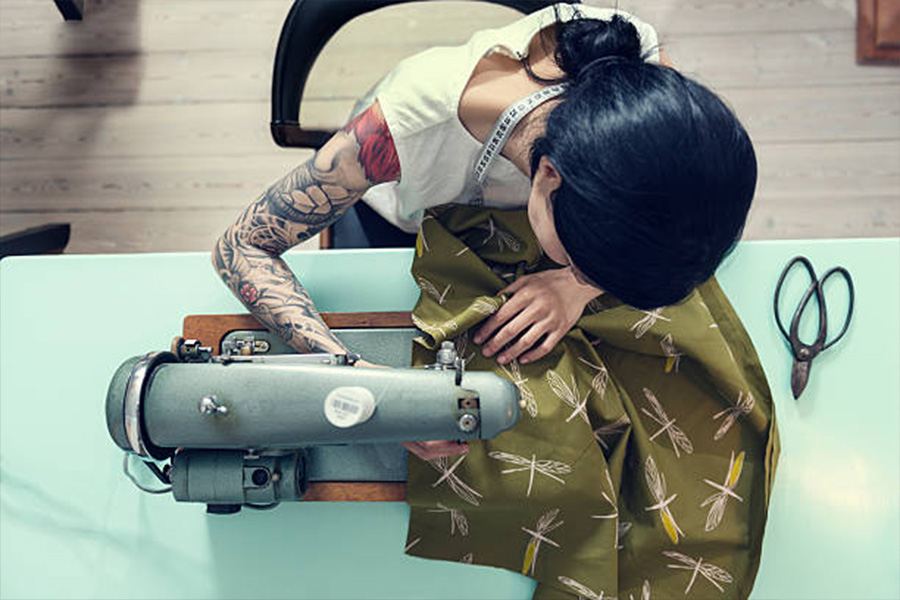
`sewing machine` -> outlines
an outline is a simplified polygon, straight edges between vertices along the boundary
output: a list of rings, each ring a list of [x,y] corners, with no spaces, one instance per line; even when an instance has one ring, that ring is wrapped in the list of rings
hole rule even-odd
[[[185,332],[207,339],[176,337],[169,351],[152,352],[126,360],[116,371],[109,386],[106,401],[107,430],[115,443],[126,452],[122,469],[138,488],[151,493],[171,491],[175,500],[206,503],[210,514],[233,514],[243,507],[272,508],[280,502],[305,499],[350,500],[402,500],[406,475],[406,452],[398,442],[410,440],[488,439],[514,426],[521,414],[516,386],[489,372],[467,372],[451,341],[445,342],[436,355],[436,362],[421,369],[408,368],[411,343],[418,330],[411,328],[334,329],[337,337],[356,354],[298,354],[248,315],[192,316],[185,319]],[[407,313],[325,316],[329,321],[376,322],[382,325],[412,325]],[[129,455],[138,457],[165,487],[150,487],[138,480],[129,469]],[[353,368],[361,353],[371,362],[395,368]]]

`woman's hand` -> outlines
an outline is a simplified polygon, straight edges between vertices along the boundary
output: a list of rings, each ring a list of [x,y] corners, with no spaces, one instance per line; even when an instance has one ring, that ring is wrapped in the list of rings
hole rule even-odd
[[[567,267],[522,276],[500,292],[513,295],[501,308],[488,319],[472,340],[478,344],[493,336],[482,348],[483,356],[491,356],[522,334],[515,343],[501,352],[497,360],[503,365],[517,358],[524,364],[538,360],[548,354],[568,332],[581,316],[586,304],[603,292],[595,287],[579,282],[571,268]]]
[[[437,441],[425,441],[403,442],[402,445],[421,459],[428,460],[444,456],[452,456],[462,454],[468,451],[469,447],[466,443],[446,440],[439,440]],[[384,365],[375,364],[359,358],[354,364],[355,367],[382,368],[389,368]]]
[[[386,366],[370,362],[360,358],[353,363],[354,367],[380,368],[390,368]]]
[[[460,442],[449,440],[441,440],[437,441],[425,441],[403,442],[402,445],[421,459],[426,460],[431,460],[439,457],[460,455],[468,452],[469,448],[465,442]]]

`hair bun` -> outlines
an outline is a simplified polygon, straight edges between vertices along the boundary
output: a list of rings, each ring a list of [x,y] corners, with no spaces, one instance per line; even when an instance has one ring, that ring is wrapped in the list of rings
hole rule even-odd
[[[571,79],[576,79],[590,66],[618,62],[642,62],[640,38],[635,25],[616,13],[609,21],[597,19],[578,18],[564,23],[557,39],[556,58],[559,65]]]

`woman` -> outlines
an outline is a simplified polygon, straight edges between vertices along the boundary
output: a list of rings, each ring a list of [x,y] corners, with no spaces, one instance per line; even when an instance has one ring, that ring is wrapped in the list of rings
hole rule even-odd
[[[522,276],[502,291],[512,297],[483,324],[472,340],[503,366],[516,359],[523,364],[543,358],[571,328],[590,301],[605,292],[638,309],[675,304],[710,277],[740,237],[756,182],[756,161],[749,137],[732,113],[710,90],[676,72],[658,52],[654,29],[627,14],[609,10],[561,4],[532,14],[504,28],[477,32],[464,47],[431,49],[404,61],[357,104],[352,120],[308,161],[281,179],[248,208],[216,243],[213,259],[220,276],[256,317],[298,351],[347,352],[320,318],[309,295],[278,255],[329,226],[361,198],[395,225],[412,232],[420,225],[424,209],[444,203],[465,203],[497,208],[527,207],[529,220],[545,255],[564,268]],[[510,104],[556,84],[558,94],[529,111],[517,125],[491,168],[474,180],[471,172],[494,123]],[[413,442],[404,445],[425,460],[467,451],[453,442]]]
[[[757,571],[779,443],[771,394],[750,339],[712,274],[739,239],[756,183],[756,162],[748,135],[717,96],[659,61],[656,34],[648,25],[617,11],[558,4],[498,29],[477,32],[464,46],[431,49],[403,61],[357,103],[350,122],[309,161],[272,186],[219,240],[213,258],[219,273],[254,315],[299,351],[344,352],[279,254],[335,221],[360,198],[396,226],[419,235],[412,273],[424,291],[411,315],[426,337],[412,349],[414,365],[434,359],[431,347],[452,339],[473,370],[491,370],[514,381],[525,409],[517,426],[490,440],[409,443],[407,555],[507,568],[538,580],[534,598],[670,597],[747,598]]]

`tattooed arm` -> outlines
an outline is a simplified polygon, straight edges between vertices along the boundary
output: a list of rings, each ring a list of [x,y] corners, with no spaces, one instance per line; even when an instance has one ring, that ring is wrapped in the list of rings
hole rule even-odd
[[[334,222],[374,184],[399,180],[400,172],[396,149],[377,101],[333,136],[309,161],[295,169],[277,182],[243,212],[216,243],[213,253],[213,263],[220,277],[256,318],[298,352],[322,352],[345,353],[346,349],[326,326],[309,295],[280,256],[288,249],[308,239]]]

